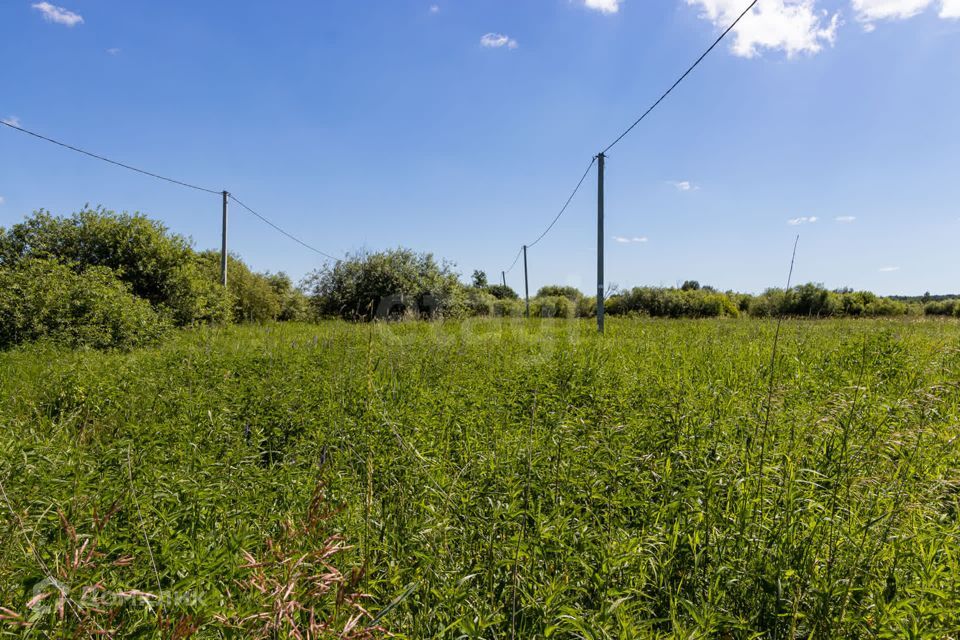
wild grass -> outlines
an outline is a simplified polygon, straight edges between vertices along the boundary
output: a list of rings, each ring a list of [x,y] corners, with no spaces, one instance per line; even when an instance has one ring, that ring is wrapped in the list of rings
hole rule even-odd
[[[164,346],[127,353],[65,351],[39,347],[0,354],[0,477],[6,498],[0,505],[0,631],[10,635],[87,637],[334,637],[345,629],[357,637],[378,636],[380,626],[399,637],[532,638],[955,638],[960,626],[960,327],[949,321],[786,321],[782,327],[772,394],[768,390],[774,322],[755,320],[662,321],[610,319],[606,338],[595,337],[590,322],[493,320],[441,323],[274,325],[184,331]]]

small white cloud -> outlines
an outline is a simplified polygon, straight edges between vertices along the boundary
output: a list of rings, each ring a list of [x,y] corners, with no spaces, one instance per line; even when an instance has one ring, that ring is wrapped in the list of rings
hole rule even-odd
[[[803,216],[787,220],[787,224],[795,226],[797,225],[817,223],[818,217],[814,216]]]
[[[584,0],[584,6],[589,9],[598,11],[605,14],[613,14],[619,11],[621,0]]]
[[[2,196],[0,196],[0,205],[6,204],[5,203],[5,198]]]
[[[688,191],[694,191],[699,190],[699,186],[693,184],[689,181],[671,181],[667,182],[674,187],[679,191],[687,192]]]
[[[871,33],[876,30],[876,26],[872,23],[867,23],[863,24],[863,31],[866,33]]]
[[[509,49],[515,49],[519,46],[516,40],[506,35],[497,33],[488,33],[481,37],[480,43],[483,47],[492,48],[499,48],[506,47]]]
[[[841,223],[845,223],[847,224],[852,223],[856,220],[856,216],[840,216],[835,218],[835,221]]]
[[[106,49],[106,53],[107,53],[112,56],[116,56],[117,55],[121,52],[120,48],[113,47],[111,48]]]
[[[31,5],[33,9],[40,11],[46,21],[71,27],[84,23],[83,17],[62,7],[57,6],[45,1],[43,2],[35,3]]]
[[[901,20],[911,18],[938,4],[940,8],[938,14],[940,18],[947,19],[960,18],[960,0],[852,0],[852,6],[858,21],[865,23],[864,28],[867,32],[875,30],[872,21],[885,20]]]
[[[432,14],[436,14],[440,12],[440,6],[436,4],[434,4],[429,7],[429,13]]]
[[[881,272],[887,273],[891,272],[895,272],[900,270],[900,266],[886,266],[888,267],[883,267],[878,270]]]
[[[6,118],[0,119],[0,122],[10,125],[18,127],[20,126],[20,119],[16,116],[12,115]]]
[[[613,236],[613,240],[618,243],[624,244],[639,243],[644,243],[648,242],[648,238],[643,236],[623,237],[625,236]]]
[[[817,54],[826,45],[833,46],[840,23],[839,13],[830,14],[825,10],[817,10],[816,0],[767,0],[758,4],[735,28],[732,52],[737,56],[751,58],[759,54],[763,49],[783,50],[790,59],[800,53]],[[699,6],[702,10],[701,17],[712,22],[717,29],[725,29],[743,12],[744,4],[743,0],[685,0],[688,5]]]

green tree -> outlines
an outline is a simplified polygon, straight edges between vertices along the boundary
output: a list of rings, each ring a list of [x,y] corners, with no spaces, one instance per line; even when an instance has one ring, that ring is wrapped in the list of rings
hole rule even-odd
[[[474,270],[472,277],[472,286],[477,289],[486,289],[488,286],[488,282],[487,275],[484,271],[480,270]]]

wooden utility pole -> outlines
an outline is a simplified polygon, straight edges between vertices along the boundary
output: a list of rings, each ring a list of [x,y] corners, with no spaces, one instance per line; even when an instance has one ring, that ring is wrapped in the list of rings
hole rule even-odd
[[[529,291],[528,280],[527,255],[527,246],[525,245],[523,246],[524,268],[525,299],[526,301],[526,316],[529,320],[530,314]]]
[[[602,152],[597,156],[598,164],[598,205],[597,272],[597,321],[599,334],[604,334],[604,180],[605,156]]]
[[[221,258],[221,278],[223,287],[227,287],[227,267],[228,261],[227,250],[227,236],[228,214],[228,192],[224,190],[222,193],[222,235]]]
[[[502,271],[502,284],[505,288],[506,287],[505,272],[506,271]]]

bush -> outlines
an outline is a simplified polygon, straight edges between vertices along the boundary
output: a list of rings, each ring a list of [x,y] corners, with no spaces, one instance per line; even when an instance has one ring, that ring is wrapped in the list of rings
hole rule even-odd
[[[562,296],[539,296],[531,300],[531,317],[556,318],[571,318],[575,317],[576,308],[575,303],[566,297]]]
[[[525,315],[525,303],[517,299],[499,299],[494,302],[492,312],[495,317],[519,317]]]
[[[275,274],[266,274],[265,276],[276,294],[280,304],[280,311],[276,319],[282,321],[301,322],[310,320],[311,316],[309,300],[302,290],[294,286],[289,276],[283,272]]]
[[[253,272],[242,260],[233,255],[228,255],[227,280],[232,322],[265,322],[275,320],[281,313],[281,300],[269,278],[265,275]],[[199,259],[209,280],[221,286],[221,259],[219,251],[210,250],[200,254]]]
[[[19,261],[14,267],[0,267],[0,349],[46,338],[69,347],[113,348],[126,349],[156,343],[166,332],[170,325],[148,303],[132,294],[129,285],[122,282],[112,270],[106,267],[91,267],[79,273],[55,260],[28,258]]]
[[[737,305],[724,294],[706,289],[672,289],[647,287],[634,289],[611,297],[606,306],[610,315],[623,315],[638,314],[659,317],[679,318],[684,317],[696,318],[730,316],[735,317],[740,314]]]
[[[567,298],[571,301],[575,301],[583,297],[583,294],[576,288],[571,286],[550,285],[542,287],[537,293],[535,297],[554,297],[559,296]]]
[[[953,299],[948,300],[932,301],[925,304],[923,309],[924,315],[939,316],[953,316],[960,315],[960,301]]]
[[[371,253],[362,252],[337,261],[333,266],[328,265],[310,274],[305,281],[314,308],[319,316],[334,316],[350,319],[373,319],[381,299],[396,295],[403,296],[406,305],[422,304],[429,294],[438,304],[437,313],[444,316],[457,316],[465,311],[465,292],[451,263],[438,263],[431,254],[416,253],[410,249],[400,248],[383,252]]]
[[[515,300],[519,299],[519,295],[511,288],[505,285],[490,285],[485,290],[499,300]]]
[[[55,260],[70,267],[75,273],[81,273],[91,267],[105,267],[111,269],[119,279],[128,284],[133,295],[146,300],[180,326],[203,322],[220,322],[228,320],[230,311],[227,293],[204,274],[188,241],[183,237],[169,232],[163,224],[140,215],[118,214],[98,208],[84,210],[68,218],[57,218],[45,211],[39,211],[8,230],[0,230],[0,266],[11,268],[24,260],[32,258]]]
[[[466,309],[466,313],[471,316],[476,316],[485,317],[494,315],[494,307],[498,300],[492,295],[485,291],[478,289],[470,289],[466,294],[466,299],[465,303]]]

